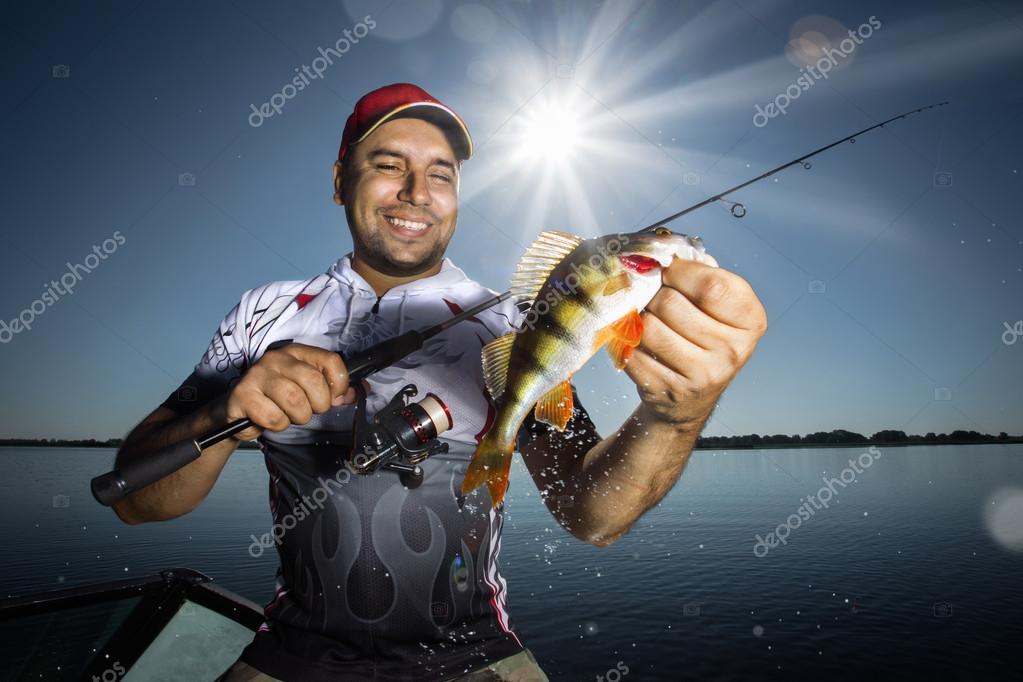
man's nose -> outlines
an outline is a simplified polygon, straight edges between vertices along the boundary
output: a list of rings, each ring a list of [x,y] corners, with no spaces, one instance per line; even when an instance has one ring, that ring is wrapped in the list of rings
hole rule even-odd
[[[425,172],[410,171],[406,177],[406,181],[398,196],[399,200],[407,202],[414,205],[428,205],[432,202]]]

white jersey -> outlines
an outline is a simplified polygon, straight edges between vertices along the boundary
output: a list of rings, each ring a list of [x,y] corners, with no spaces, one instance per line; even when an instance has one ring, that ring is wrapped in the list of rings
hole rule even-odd
[[[440,397],[450,409],[454,426],[441,437],[451,450],[423,461],[424,481],[418,488],[406,489],[392,471],[352,476],[342,485],[330,480],[350,448],[354,406],[339,407],[278,433],[265,431],[260,439],[270,477],[270,507],[281,536],[275,544],[281,561],[275,598],[265,609],[267,621],[242,658],[277,678],[301,673],[303,679],[445,679],[518,652],[524,647],[507,610],[507,586],[497,565],[504,505],[492,506],[484,487],[464,496],[459,488],[475,448],[496,415],[484,385],[480,350],[486,343],[516,328],[522,314],[510,299],[444,331],[403,360],[371,376],[367,410],[371,417],[408,383]],[[472,280],[446,258],[439,273],[392,289],[379,298],[344,256],[324,274],[307,280],[273,282],[246,292],[222,322],[189,380],[163,404],[179,412],[190,411],[228,390],[273,342],[286,339],[349,354],[411,330],[423,330],[496,295]]]

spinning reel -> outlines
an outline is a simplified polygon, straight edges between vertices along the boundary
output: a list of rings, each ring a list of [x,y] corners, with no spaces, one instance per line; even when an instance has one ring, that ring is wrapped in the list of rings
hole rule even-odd
[[[434,394],[429,393],[419,402],[406,402],[407,398],[416,397],[418,390],[414,384],[406,384],[391,400],[386,407],[375,414],[371,423],[366,417],[366,394],[361,385],[356,385],[358,399],[353,420],[353,447],[348,457],[348,464],[357,474],[369,475],[380,469],[396,471],[403,485],[410,489],[418,487],[423,482],[423,472],[419,464],[434,454],[448,452],[448,444],[439,442],[438,436],[454,426],[449,408]]]

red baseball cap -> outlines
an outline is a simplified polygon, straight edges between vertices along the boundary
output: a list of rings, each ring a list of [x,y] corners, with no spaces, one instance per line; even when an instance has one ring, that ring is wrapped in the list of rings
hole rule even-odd
[[[368,136],[380,125],[395,118],[410,117],[419,118],[435,124],[444,131],[459,162],[470,158],[472,153],[472,141],[466,124],[455,112],[418,86],[408,83],[396,83],[373,90],[360,98],[345,124],[338,156],[338,160],[343,160],[350,147],[360,142]]]

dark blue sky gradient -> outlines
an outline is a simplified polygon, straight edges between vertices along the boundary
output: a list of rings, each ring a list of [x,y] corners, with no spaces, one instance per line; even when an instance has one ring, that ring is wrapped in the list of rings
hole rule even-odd
[[[4,390],[0,437],[107,437],[123,435],[187,376],[219,322],[244,290],[270,280],[299,279],[321,272],[351,247],[343,212],[331,200],[330,170],[344,121],[359,95],[386,82],[415,81],[457,110],[469,124],[479,151],[464,167],[461,215],[449,256],[473,278],[504,291],[520,252],[541,229],[564,229],[588,236],[638,227],[821,145],[907,109],[947,98],[951,105],[912,117],[814,159],[811,171],[795,168],[737,194],[750,213],[736,221],[722,205],[704,208],[672,226],[701,236],[721,263],[751,281],[768,310],[771,326],[755,355],[726,393],[705,434],[802,433],[819,429],[1023,432],[1023,343],[1003,344],[1005,326],[1023,318],[1023,229],[1017,216],[1023,183],[1023,15],[1019,3],[665,2],[593,4],[349,2],[88,3],[21,2],[5,11],[0,63],[5,95],[2,115],[4,216],[0,318],[9,321],[41,296],[46,286],[118,230],[126,242],[22,331],[0,345]],[[826,15],[853,30],[874,14],[882,24],[845,65],[792,101],[787,114],[756,128],[752,114],[800,76],[784,52],[794,24],[807,15]],[[513,160],[530,106],[553,96],[580,102],[586,144],[560,168]],[[605,434],[636,404],[634,388],[602,355],[576,375],[582,398]],[[259,128],[249,125],[250,104],[260,105],[368,13],[377,26]],[[951,173],[951,186],[935,185],[935,173]],[[64,64],[69,77],[54,77],[54,66]]]

